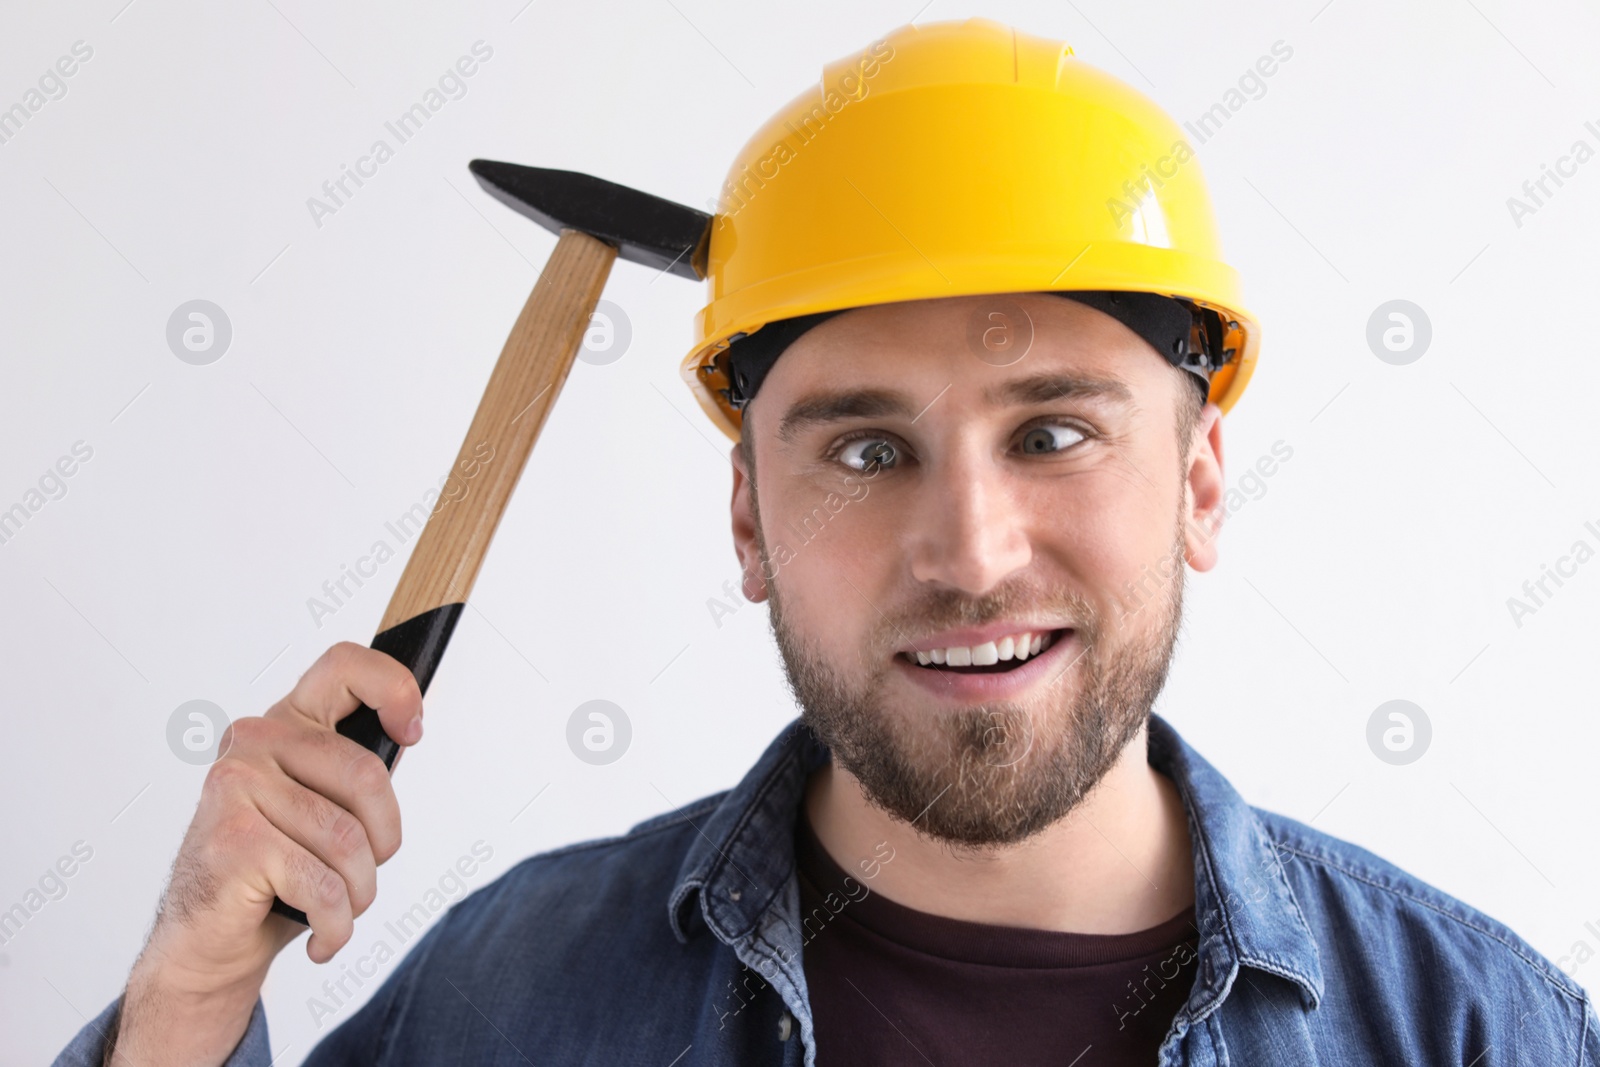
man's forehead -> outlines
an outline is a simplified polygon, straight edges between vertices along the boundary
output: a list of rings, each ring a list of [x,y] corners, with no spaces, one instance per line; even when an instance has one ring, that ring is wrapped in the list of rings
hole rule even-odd
[[[994,408],[1068,400],[1130,405],[1166,368],[1147,344],[1124,325],[1093,309],[1051,296],[1021,294],[982,298],[948,298],[853,309],[808,330],[778,359],[756,403],[776,413],[779,439],[789,440],[809,425],[851,418],[917,418],[936,396],[954,394],[963,406]],[[1014,362],[998,362],[968,327],[976,326],[979,335],[992,310],[1004,304],[1009,328],[1017,328],[1027,344]]]

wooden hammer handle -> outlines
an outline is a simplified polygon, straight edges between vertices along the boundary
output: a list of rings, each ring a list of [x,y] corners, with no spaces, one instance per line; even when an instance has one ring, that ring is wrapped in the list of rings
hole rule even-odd
[[[579,231],[565,230],[510,333],[441,494],[415,546],[379,628],[386,629],[441,606],[466,601],[487,553],[490,542],[543,425],[569,372],[616,255],[616,249]]]
[[[398,520],[402,532],[422,528],[372,645],[406,664],[425,693],[481,567],[498,524],[552,406],[569,373],[618,250],[580,231],[564,230],[507,339],[440,496],[430,513],[420,505]],[[363,704],[335,725],[337,731],[377,753],[391,769],[401,747],[384,733],[376,711]],[[276,899],[272,910],[305,924],[305,914]]]

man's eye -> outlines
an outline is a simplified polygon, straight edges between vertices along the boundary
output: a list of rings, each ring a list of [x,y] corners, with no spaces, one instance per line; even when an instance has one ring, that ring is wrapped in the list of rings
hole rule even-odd
[[[1024,433],[1021,442],[1022,451],[1026,454],[1046,454],[1063,450],[1084,439],[1087,435],[1069,425],[1051,424],[1033,427]]]
[[[869,437],[846,442],[836,457],[847,466],[857,470],[865,470],[872,466],[887,468],[895,466],[898,459],[898,452],[894,445],[885,439]]]

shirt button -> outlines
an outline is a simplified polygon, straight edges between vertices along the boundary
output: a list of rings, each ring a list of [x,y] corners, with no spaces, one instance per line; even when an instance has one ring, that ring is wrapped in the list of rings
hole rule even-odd
[[[791,1035],[793,1030],[793,1021],[791,1016],[786,1010],[780,1017],[778,1026],[779,1038],[781,1042],[787,1042]]]

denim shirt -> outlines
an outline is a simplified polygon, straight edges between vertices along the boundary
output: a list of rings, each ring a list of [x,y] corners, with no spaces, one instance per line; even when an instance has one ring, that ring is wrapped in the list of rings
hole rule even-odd
[[[797,721],[786,728],[735,788],[642,823],[623,836],[579,844],[531,858],[454,906],[414,947],[367,1004],[309,1053],[308,1065],[567,1064],[624,1065],[814,1065],[814,1037],[802,961],[804,940],[793,854],[793,832],[807,775],[830,755]],[[1161,1067],[1443,1065],[1454,1067],[1600,1067],[1600,1024],[1584,991],[1505,927],[1369,853],[1285,817],[1254,809],[1159,716],[1151,716],[1148,761],[1176,783],[1188,816],[1194,860],[1199,969],[1159,1053]],[[115,1001],[71,1042],[56,1064],[97,1066],[119,1005]],[[272,1057],[260,1001],[228,1067],[268,1067]]]

